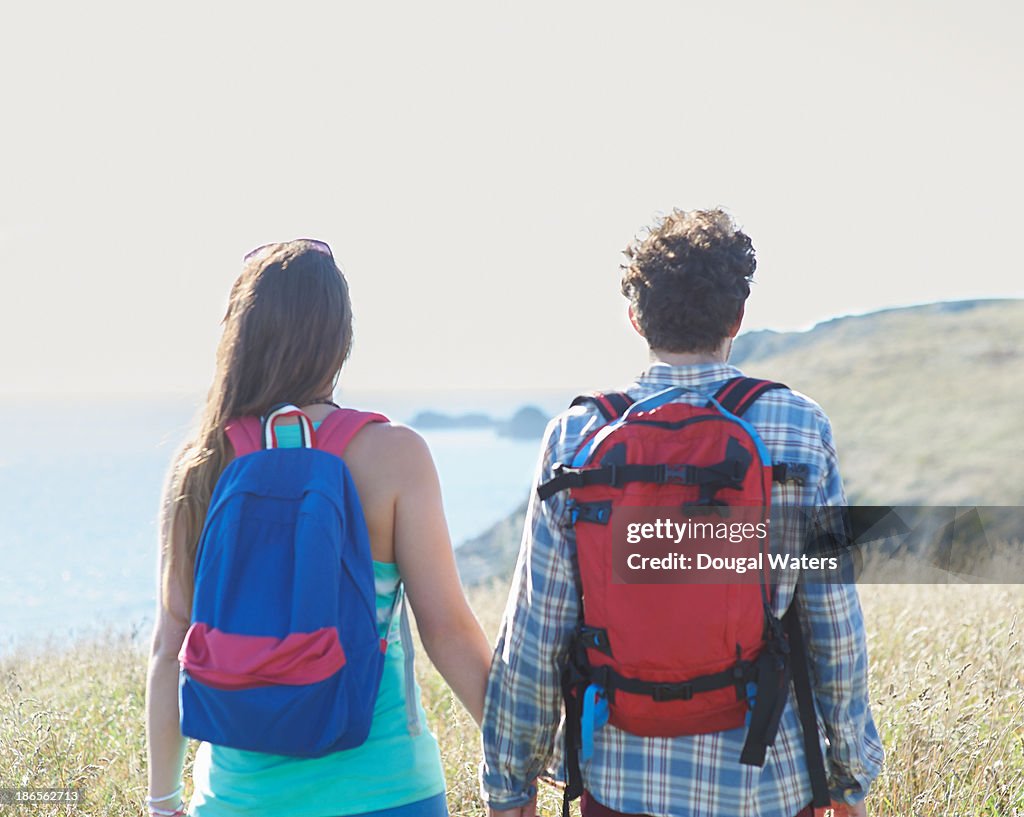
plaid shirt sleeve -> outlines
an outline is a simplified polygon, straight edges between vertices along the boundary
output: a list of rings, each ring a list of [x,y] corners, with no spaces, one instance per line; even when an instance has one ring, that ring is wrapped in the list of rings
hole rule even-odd
[[[856,586],[851,582],[804,582],[797,598],[799,616],[804,629],[813,676],[815,694],[829,743],[827,759],[833,800],[854,805],[864,799],[871,781],[879,774],[883,759],[883,750],[868,705],[868,664],[864,622]],[[825,467],[817,487],[814,504],[819,508],[840,507],[846,503],[829,421],[822,416],[821,438],[825,454]]]
[[[534,781],[545,771],[555,753],[555,739],[562,712],[560,670],[578,620],[579,606],[571,545],[560,522],[565,500],[558,496],[542,502],[534,491],[529,505],[521,548],[489,675],[482,732],[484,749],[481,773],[483,801],[500,810],[526,805],[536,792]],[[556,418],[549,426],[533,486],[552,478],[554,457],[564,433],[564,425]]]

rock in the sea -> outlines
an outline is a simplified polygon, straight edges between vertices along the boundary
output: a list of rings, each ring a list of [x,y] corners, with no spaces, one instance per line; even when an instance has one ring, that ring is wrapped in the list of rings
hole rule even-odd
[[[499,424],[498,429],[499,435],[512,438],[537,440],[541,438],[549,420],[549,416],[534,406],[526,406],[519,409],[509,420]]]

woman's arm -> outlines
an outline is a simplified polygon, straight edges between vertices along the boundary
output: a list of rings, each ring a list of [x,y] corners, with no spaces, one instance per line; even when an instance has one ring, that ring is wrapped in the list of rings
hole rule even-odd
[[[147,676],[146,703],[146,718],[149,788],[150,797],[162,797],[176,791],[181,784],[183,764],[187,741],[180,731],[178,705],[178,654],[188,626],[188,612],[184,594],[176,581],[170,581],[171,592],[168,598],[164,598],[162,577],[166,568],[170,544],[168,540],[170,513],[170,484],[167,485],[162,506],[159,570],[158,602]],[[180,795],[153,804],[162,809],[174,810],[180,801]]]
[[[425,441],[413,430],[400,426],[389,429],[390,442],[402,466],[395,470],[397,480],[394,519],[395,556],[426,652],[435,666],[478,724],[482,721],[484,695],[491,658],[491,648],[464,594],[458,575],[443,509],[437,472]]]

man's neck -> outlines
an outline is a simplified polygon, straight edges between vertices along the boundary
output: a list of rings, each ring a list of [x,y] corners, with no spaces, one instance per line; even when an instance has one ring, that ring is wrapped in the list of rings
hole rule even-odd
[[[663,363],[673,366],[688,366],[704,364],[725,364],[728,360],[732,345],[731,338],[723,342],[717,349],[707,352],[672,352],[651,348],[650,353],[650,363]]]

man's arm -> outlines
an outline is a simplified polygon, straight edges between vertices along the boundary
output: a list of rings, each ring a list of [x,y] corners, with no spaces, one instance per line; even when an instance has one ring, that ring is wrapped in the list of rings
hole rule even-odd
[[[562,707],[560,673],[578,617],[579,603],[574,575],[572,531],[564,529],[561,522],[565,501],[561,494],[541,502],[534,489],[529,505],[522,542],[508,601],[489,674],[482,729],[483,751],[481,782],[483,799],[494,811],[527,807],[528,813],[536,795],[535,780],[546,770],[552,756]],[[557,419],[548,429],[533,488],[553,475],[552,457],[562,433]]]
[[[880,771],[883,759],[883,749],[870,711],[868,683],[868,660],[864,620],[855,584],[851,581],[806,582],[797,598],[799,617],[804,628],[816,697],[823,719],[830,747],[827,757],[833,801],[851,804],[862,803],[871,783]],[[846,506],[830,424],[824,419],[822,430],[826,466],[815,496],[815,505],[821,508]]]

